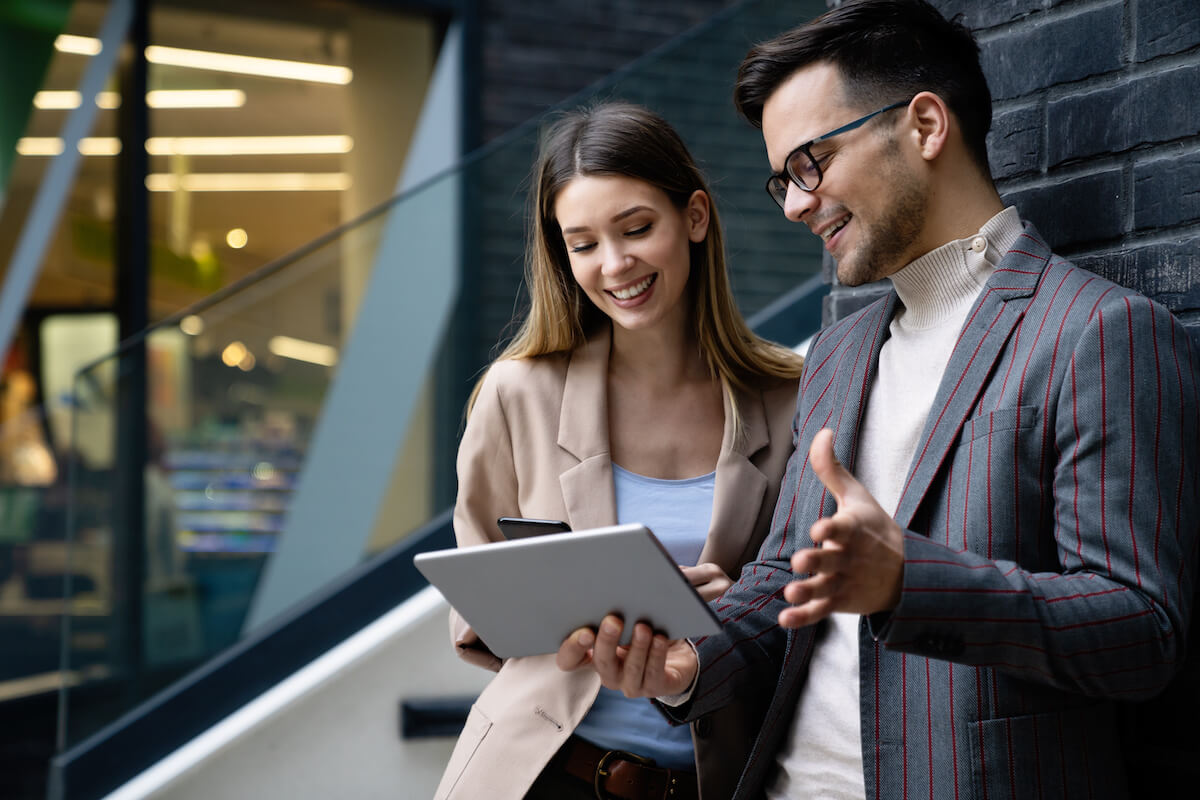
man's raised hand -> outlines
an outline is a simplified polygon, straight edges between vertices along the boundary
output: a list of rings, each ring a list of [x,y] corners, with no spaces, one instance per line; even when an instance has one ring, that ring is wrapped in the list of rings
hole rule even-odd
[[[794,573],[808,576],[793,581],[784,589],[784,598],[793,605],[780,612],[778,619],[781,626],[791,628],[812,624],[836,611],[869,614],[894,608],[899,601],[904,567],[903,532],[897,523],[882,509],[872,496],[837,459],[833,451],[831,430],[817,432],[810,447],[809,464],[836,501],[837,509],[833,516],[819,520],[810,528],[810,535],[818,547],[800,550],[793,554],[791,564]]]

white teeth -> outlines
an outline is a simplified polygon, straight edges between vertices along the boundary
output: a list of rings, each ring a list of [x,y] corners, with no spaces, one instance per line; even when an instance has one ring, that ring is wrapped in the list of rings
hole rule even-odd
[[[836,223],[821,234],[823,241],[828,242],[830,238],[848,223],[850,216],[848,213],[848,215]]]
[[[626,300],[638,296],[648,289],[653,281],[653,276],[649,276],[635,285],[624,289],[616,290],[610,290],[615,297],[622,300]]]

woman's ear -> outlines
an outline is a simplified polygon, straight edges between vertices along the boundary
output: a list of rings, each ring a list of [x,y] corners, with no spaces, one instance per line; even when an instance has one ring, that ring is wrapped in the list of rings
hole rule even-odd
[[[952,122],[950,110],[943,99],[933,92],[924,91],[917,94],[910,103],[908,109],[912,123],[912,134],[921,156],[927,161],[933,161],[945,148]]]
[[[710,198],[704,190],[695,190],[690,197],[685,208],[685,215],[688,221],[688,237],[690,241],[698,243],[706,239],[710,215]]]

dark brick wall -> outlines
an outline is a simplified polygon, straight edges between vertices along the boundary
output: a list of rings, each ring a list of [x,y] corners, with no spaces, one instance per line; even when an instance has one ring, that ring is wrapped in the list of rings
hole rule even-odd
[[[482,134],[485,141],[504,134],[685,31],[701,23],[735,0],[660,0],[650,3],[639,0],[518,0],[481,0],[483,81],[481,87]]]
[[[984,3],[973,0],[932,0],[949,17],[960,13],[980,41],[983,63],[995,100],[995,118],[989,141],[992,170],[1002,195],[1035,223],[1057,251],[1085,267],[1158,300],[1178,315],[1200,342],[1200,1],[1191,0],[1006,0]],[[827,319],[840,318],[884,289],[835,287],[826,308]]]

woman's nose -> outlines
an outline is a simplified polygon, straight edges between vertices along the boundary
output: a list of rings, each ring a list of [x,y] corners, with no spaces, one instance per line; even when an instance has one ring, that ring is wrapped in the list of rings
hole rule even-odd
[[[616,244],[605,246],[602,252],[602,273],[609,276],[619,275],[631,269],[635,263],[634,257],[623,248]]]

